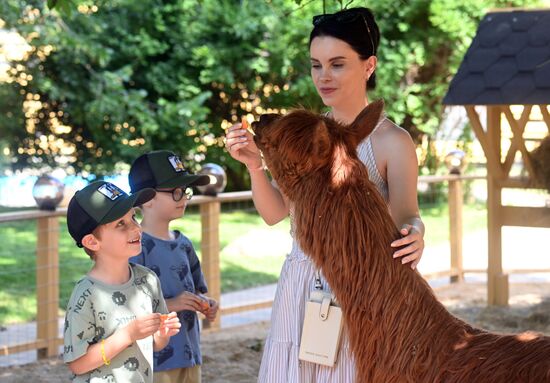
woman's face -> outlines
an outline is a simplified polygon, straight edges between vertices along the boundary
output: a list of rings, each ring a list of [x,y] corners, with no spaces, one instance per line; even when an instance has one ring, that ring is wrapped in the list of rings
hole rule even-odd
[[[313,39],[310,47],[311,69],[311,75],[317,90],[325,105],[335,107],[346,104],[353,100],[362,101],[366,98],[366,83],[370,75],[374,71],[376,64],[376,58],[373,56],[366,60],[362,60],[349,44],[342,40],[333,37],[325,36],[318,36]]]

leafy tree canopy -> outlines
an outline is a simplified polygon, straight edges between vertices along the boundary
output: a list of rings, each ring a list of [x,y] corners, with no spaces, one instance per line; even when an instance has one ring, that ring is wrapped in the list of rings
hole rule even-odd
[[[322,106],[309,77],[308,40],[312,15],[324,12],[333,12],[344,6],[363,6],[364,1],[280,0],[138,0],[49,0],[47,6],[42,0],[3,0],[0,6],[0,16],[5,29],[17,31],[27,42],[29,49],[23,60],[10,62],[7,81],[0,83],[0,135],[12,155],[11,166],[15,168],[64,166],[78,173],[106,174],[115,170],[119,164],[127,164],[143,152],[154,149],[167,149],[182,153],[190,166],[207,161],[225,164],[233,190],[246,188],[246,172],[222,150],[224,129],[244,115],[251,119],[267,111],[284,110],[299,105],[320,110]],[[419,0],[404,2],[373,0],[368,3],[376,15],[382,34],[377,73],[378,85],[371,98],[384,97],[389,116],[409,131],[418,142],[423,134],[430,136],[437,130],[443,116],[441,101],[481,19],[489,8],[536,5],[538,0]]]

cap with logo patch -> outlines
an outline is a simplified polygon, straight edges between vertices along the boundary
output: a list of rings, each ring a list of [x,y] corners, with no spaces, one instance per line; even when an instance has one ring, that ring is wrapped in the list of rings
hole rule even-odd
[[[129,174],[129,182],[132,193],[145,188],[171,188],[206,185],[210,183],[210,179],[208,175],[203,175],[193,174],[185,169],[179,157],[171,151],[161,150],[150,152],[142,155],[135,160],[132,165]]]
[[[72,198],[69,203],[67,213],[67,226],[70,234],[76,242],[78,247],[82,247],[82,238],[86,235],[91,233],[100,225],[115,221],[125,215],[131,208],[145,203],[153,198],[156,193],[154,189],[148,188],[143,189],[138,192],[129,195],[115,185],[111,183],[103,181],[96,181],[79,190]]]

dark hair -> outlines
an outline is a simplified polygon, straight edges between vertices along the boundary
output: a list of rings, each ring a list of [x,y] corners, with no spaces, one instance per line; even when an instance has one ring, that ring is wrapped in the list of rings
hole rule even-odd
[[[361,59],[366,60],[371,56],[376,55],[380,39],[380,32],[371,10],[364,7],[359,7],[342,10],[333,14],[327,14],[314,16],[313,21],[313,28],[310,35],[309,46],[315,37],[322,36],[334,37],[348,43]],[[374,89],[376,85],[375,72],[373,72],[366,84],[370,89]]]

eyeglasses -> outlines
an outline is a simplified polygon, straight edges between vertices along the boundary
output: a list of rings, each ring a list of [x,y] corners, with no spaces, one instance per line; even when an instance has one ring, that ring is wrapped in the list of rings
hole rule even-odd
[[[169,190],[162,190],[154,189],[158,192],[165,193],[171,193],[174,201],[177,202],[181,201],[184,196],[188,200],[192,199],[193,193],[193,189],[188,187],[186,188],[180,187],[179,187]]]
[[[369,26],[363,14],[359,12],[347,11],[331,14],[324,14],[313,16],[312,24],[316,27],[318,26],[322,26],[323,24],[333,22],[347,24],[352,23],[361,18],[363,21],[367,31],[371,45],[372,49],[372,55],[376,55],[375,46],[372,38],[372,34]]]

